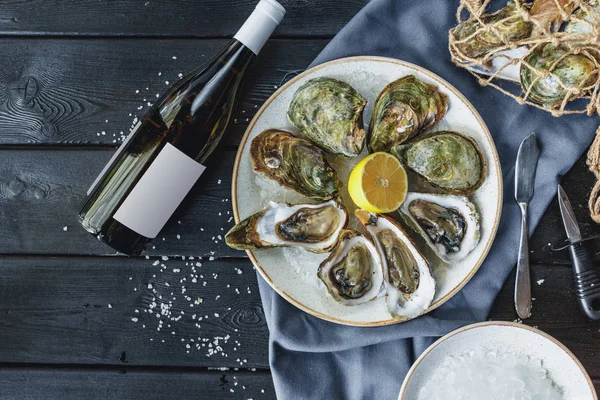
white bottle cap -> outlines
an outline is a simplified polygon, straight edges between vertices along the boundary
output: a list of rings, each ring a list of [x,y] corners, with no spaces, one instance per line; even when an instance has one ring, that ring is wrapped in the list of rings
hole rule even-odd
[[[283,6],[275,0],[261,0],[257,5],[253,12],[234,37],[256,54],[258,54],[275,29],[282,20],[286,12]]]

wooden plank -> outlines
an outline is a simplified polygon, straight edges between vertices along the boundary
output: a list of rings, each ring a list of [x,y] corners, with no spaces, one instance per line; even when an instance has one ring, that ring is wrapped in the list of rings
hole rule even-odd
[[[547,264],[561,264],[570,265],[571,261],[567,250],[559,252],[554,252],[550,250],[565,240],[566,236],[556,196],[545,213],[530,242],[531,258],[532,263]],[[590,217],[587,204],[590,193],[595,181],[594,176],[586,167],[586,153],[574,164],[572,169],[562,178],[561,183],[569,197],[584,236],[600,234],[600,226],[592,221]],[[600,262],[600,241],[587,242],[590,248],[595,254],[595,259]]]
[[[97,364],[128,366],[170,366],[268,368],[268,332],[252,265],[247,259],[220,260],[176,259],[171,260],[116,257],[70,258],[10,258],[0,258],[0,363]]]
[[[216,399],[247,400],[275,399],[275,394],[270,373],[266,371],[251,372],[247,371],[224,371],[200,372],[184,370],[174,371],[153,370],[143,371],[127,369],[117,370],[72,369],[66,368],[57,369],[35,368],[0,368],[0,378],[2,385],[0,392],[3,400],[23,400],[57,398],[62,400],[115,399],[144,400],[183,399],[212,400]]]
[[[78,223],[78,212],[84,200],[86,191],[113,153],[113,150],[68,150],[38,149],[34,150],[0,150],[0,254],[57,254],[88,255],[115,255],[115,251],[86,232]],[[220,257],[246,257],[245,252],[233,250],[227,247],[223,240],[225,233],[234,225],[231,201],[231,176],[235,155],[235,151],[223,151],[221,156],[217,157],[159,236],[148,249],[149,255],[200,255]]]
[[[575,354],[589,373],[596,381],[596,388],[600,391],[600,321],[591,321],[579,310],[572,284],[572,273],[570,267],[559,265],[533,265],[532,270],[532,297],[534,298],[532,312],[532,317],[524,321],[527,325],[534,326],[551,335],[561,342]],[[513,301],[515,277],[514,271],[504,285],[489,316],[490,320],[506,320],[511,321],[517,319]]]
[[[259,0],[208,0],[204,1],[184,0],[141,1],[121,0],[113,0],[109,4],[92,0],[58,1],[39,0],[33,1],[18,0],[4,3],[0,12],[0,34],[50,35],[163,36],[204,37],[233,36],[253,10]],[[286,17],[276,32],[276,36],[334,36],[369,0],[346,0],[341,4],[335,0],[303,1],[281,0],[287,11]]]
[[[228,40],[156,39],[38,39],[23,38],[0,41],[0,115],[0,145],[9,144],[117,145],[128,132],[135,117],[145,113],[158,94],[162,94],[171,84],[179,79],[179,74],[185,74],[205,62],[226,44]],[[327,40],[274,40],[268,43],[248,71],[238,107],[228,137],[230,143],[237,144],[252,117],[265,100],[276,90],[289,72],[307,66],[326,45]]]

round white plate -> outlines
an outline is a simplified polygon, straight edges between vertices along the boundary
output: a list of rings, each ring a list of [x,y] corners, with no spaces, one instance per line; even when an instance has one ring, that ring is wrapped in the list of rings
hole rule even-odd
[[[299,75],[281,87],[260,109],[250,124],[242,140],[234,166],[232,191],[234,217],[237,222],[264,208],[269,200],[297,203],[308,200],[254,173],[249,155],[249,149],[252,139],[264,130],[272,128],[298,132],[289,122],[286,113],[290,102],[297,89],[309,79],[326,76],[342,80],[350,84],[368,100],[364,115],[365,128],[369,125],[374,101],[381,90],[389,83],[411,73],[423,81],[434,84],[449,97],[449,109],[447,114],[433,130],[454,130],[470,136],[476,140],[487,161],[488,174],[484,184],[470,197],[481,212],[481,240],[472,253],[463,261],[449,267],[431,257],[432,270],[436,283],[436,296],[428,311],[442,304],[455,294],[467,283],[483,262],[493,241],[499,223],[502,201],[502,176],[497,152],[490,134],[482,119],[473,107],[456,89],[436,75],[418,66],[393,59],[374,57],[353,57],[322,64]],[[359,306],[344,306],[333,300],[317,277],[317,268],[326,255],[317,255],[293,248],[287,249],[278,248],[248,253],[255,266],[268,283],[281,295],[296,306],[313,315],[337,323],[359,326],[376,326],[397,323],[387,311],[383,297]],[[346,183],[352,167],[363,157],[349,159],[331,156],[330,159],[342,182]],[[354,206],[344,186],[341,192],[345,204],[353,218]],[[409,191],[418,190],[418,184],[409,182]],[[349,225],[354,228],[354,220]]]
[[[416,400],[420,390],[447,355],[464,354],[472,350],[482,349],[495,351],[499,353],[506,352],[522,354],[542,361],[542,365],[548,372],[550,378],[562,389],[564,400],[598,400],[593,384],[589,376],[581,364],[567,348],[551,336],[541,331],[522,324],[507,322],[496,322],[492,321],[470,325],[451,332],[434,343],[418,358],[409,371],[400,390],[399,400]]]

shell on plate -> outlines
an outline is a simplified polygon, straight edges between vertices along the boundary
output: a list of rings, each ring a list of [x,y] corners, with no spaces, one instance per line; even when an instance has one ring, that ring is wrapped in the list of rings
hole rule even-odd
[[[327,152],[349,157],[357,156],[363,150],[366,135],[363,125],[363,111],[367,102],[353,87],[346,83],[336,79],[323,77],[309,80],[296,91],[291,102],[287,113],[290,121],[299,131],[305,137]]]
[[[449,131],[439,131],[418,138],[406,144],[394,146],[390,152],[402,161],[404,165],[419,175],[425,180],[445,193],[460,195],[470,195],[483,184],[487,171],[485,158],[474,139],[458,133]]]
[[[446,95],[439,91],[435,85],[428,84],[418,79],[413,75],[407,75],[387,85],[376,100],[369,130],[369,137],[368,146],[370,152],[384,151],[388,152],[393,145],[401,144],[434,125],[445,115],[448,107],[448,99]]]
[[[344,206],[333,200],[320,204],[305,204],[291,205],[282,203],[270,202],[266,208],[236,224],[227,234],[225,238],[227,245],[232,248],[242,250],[258,250],[276,247],[299,247],[314,253],[322,253],[327,252],[334,248],[337,243],[340,232],[347,225],[348,219],[347,211]]]
[[[403,320],[415,317],[425,312],[433,300],[435,293],[435,281],[431,274],[428,261],[418,250],[410,238],[394,220],[386,216],[369,212],[361,209],[355,211],[356,216],[363,227],[372,239],[382,260],[384,268],[384,279],[386,290],[386,304],[389,312],[396,319]]]
[[[480,215],[474,204],[466,197],[442,194],[409,192],[399,211],[401,215],[410,227],[417,232],[434,251],[443,262],[452,263],[463,260],[478,245],[480,238]]]
[[[555,45],[550,42],[535,49],[526,57],[521,65],[521,84],[524,91],[530,99],[546,107],[554,107],[560,105],[567,96],[572,100],[587,94],[598,78],[598,51],[590,48],[581,48],[578,53],[573,53],[567,45]]]
[[[346,229],[340,235],[338,243],[328,258],[321,263],[317,273],[319,278],[325,285],[331,296],[337,301],[344,305],[351,306],[361,304],[375,299],[381,290],[383,283],[383,268],[381,259],[373,243],[356,230]]]
[[[263,175],[277,182],[282,186],[293,190],[307,197],[323,200],[328,200],[338,196],[338,190],[341,185],[336,173],[326,159],[322,150],[306,139],[296,137],[288,132],[272,129],[261,133],[253,139],[250,148],[250,156],[254,171]]]

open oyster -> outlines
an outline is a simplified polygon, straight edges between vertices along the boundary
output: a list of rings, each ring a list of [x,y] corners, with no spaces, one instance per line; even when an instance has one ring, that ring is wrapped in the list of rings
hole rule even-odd
[[[485,29],[479,21],[475,20],[459,24],[449,32],[459,42],[455,45],[465,57],[472,58],[478,58],[502,47],[507,47],[505,44],[527,38],[531,35],[534,26],[533,22],[525,20],[516,7],[514,1],[510,1],[506,7],[493,14],[485,15],[481,16],[481,21],[486,25],[493,26],[493,29]],[[453,55],[462,61],[468,61],[463,59],[454,52]],[[528,6],[524,3],[523,8]]]
[[[448,263],[460,261],[466,257],[478,244],[480,237],[480,216],[474,204],[466,197],[438,194],[409,192],[400,210],[401,215],[410,226],[423,237],[426,242],[442,260]]]
[[[590,86],[596,82],[597,76],[596,60],[597,54],[591,56],[590,49],[583,50],[575,54],[565,45],[556,46],[550,42],[535,49],[526,57],[521,65],[521,84],[530,99],[547,107],[559,106],[568,95],[572,99],[580,97],[590,90]],[[551,74],[543,76],[547,71]]]
[[[401,320],[418,316],[424,312],[430,305],[435,295],[435,282],[430,272],[428,261],[419,252],[412,241],[397,223],[389,217],[365,211],[360,209],[355,211],[356,216],[364,228],[372,238],[382,259],[384,267],[386,291],[386,302],[388,309],[393,317]]]
[[[413,75],[408,75],[387,85],[377,98],[369,130],[369,140],[368,144],[370,152],[384,151],[388,152],[393,145],[400,144],[406,141],[437,123],[446,113],[448,106],[448,99],[446,95],[440,92],[436,86],[422,82]]]
[[[373,300],[379,293],[383,284],[383,268],[381,259],[374,245],[360,233],[354,230],[349,229],[343,231],[340,235],[339,242],[329,257],[321,263],[318,269],[318,276],[325,285],[333,298],[342,304],[350,306],[364,303]]]
[[[300,87],[294,95],[288,110],[288,117],[292,124],[296,126],[304,136],[323,149],[331,153],[350,157],[357,156],[364,149],[365,133],[363,126],[363,111],[367,101],[347,83],[331,78],[316,78],[310,80]]]
[[[404,145],[398,145],[391,148],[391,153],[397,157],[409,168],[433,185],[445,193],[461,195],[469,195],[482,185],[485,179],[487,169],[485,159],[481,151],[473,139],[458,133],[449,131],[439,131],[419,138]]]
[[[240,250],[257,250],[275,247],[296,246],[315,253],[322,253],[330,251],[337,243],[340,232],[347,225],[348,217],[346,209],[335,201],[331,200],[321,204],[305,204],[291,205],[272,202],[263,210],[249,217],[235,225],[227,234],[225,238],[228,246]]]
[[[253,139],[250,148],[250,155],[254,171],[260,173],[286,187],[308,197],[325,200],[337,197],[340,184],[335,171],[326,160],[323,151],[305,139],[296,137],[287,132],[272,129],[263,132]]]

